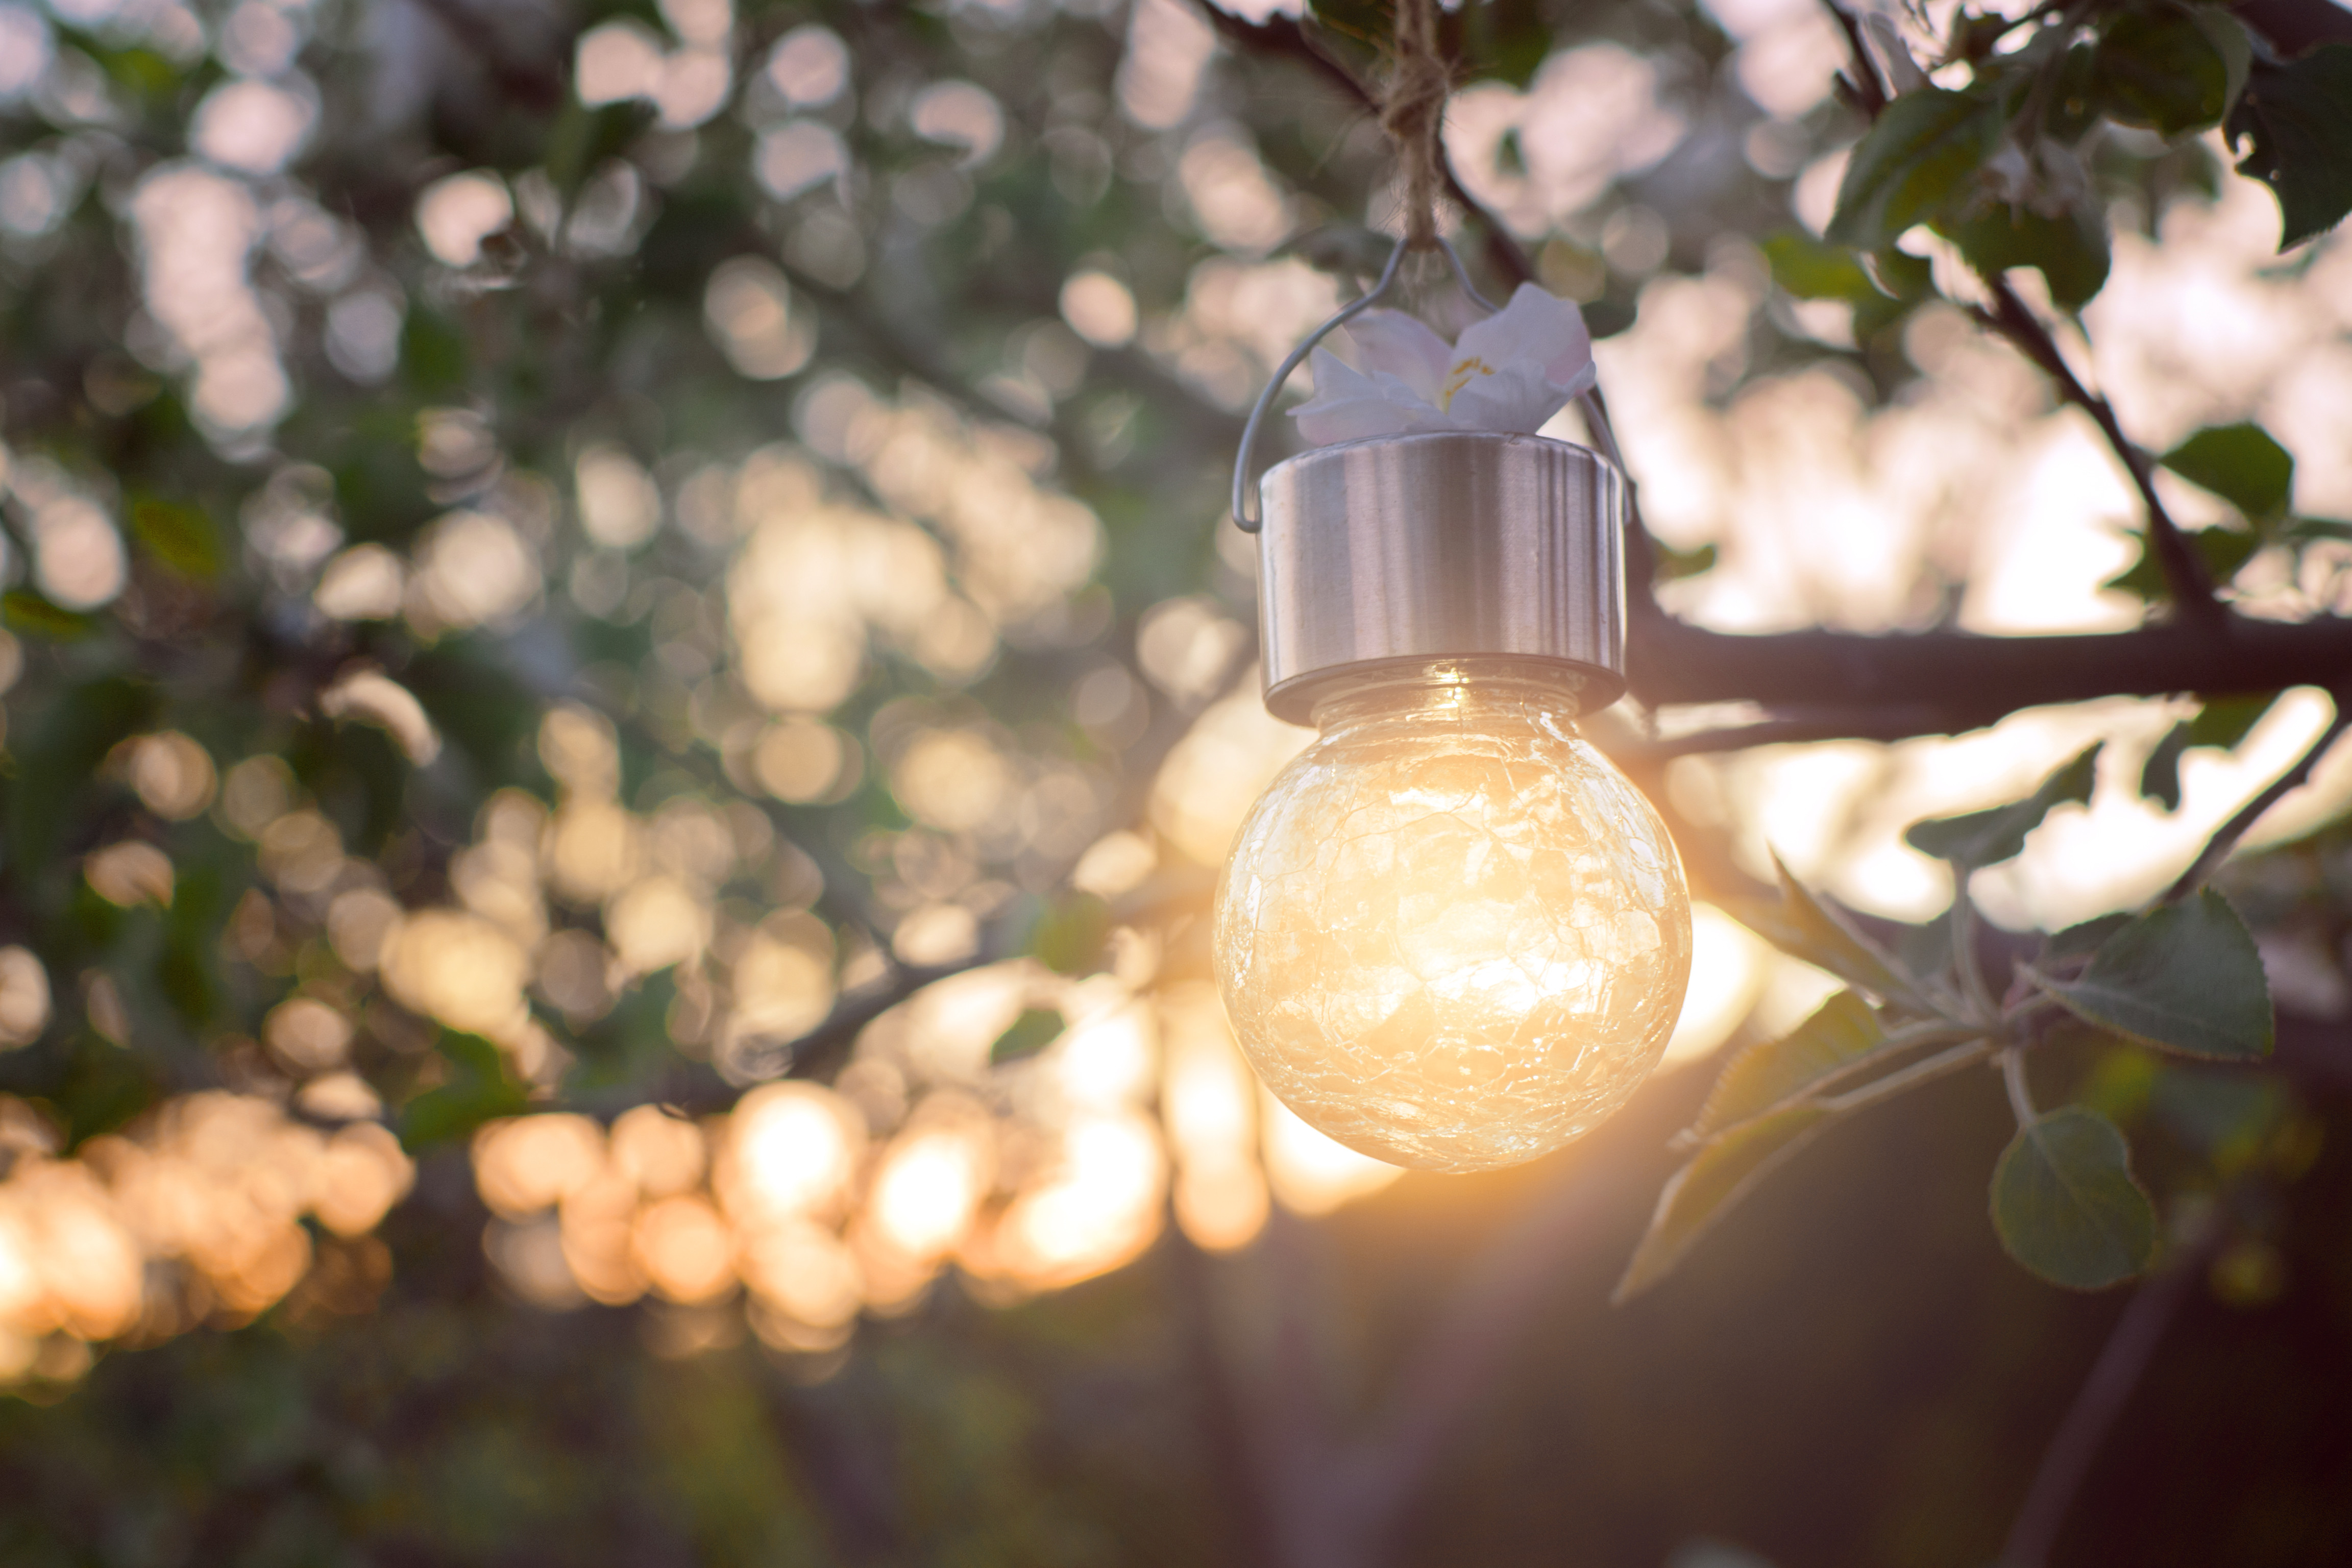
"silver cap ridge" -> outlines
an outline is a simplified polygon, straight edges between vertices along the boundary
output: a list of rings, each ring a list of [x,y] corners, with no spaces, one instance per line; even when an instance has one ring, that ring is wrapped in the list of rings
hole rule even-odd
[[[1321,696],[1381,667],[1455,657],[1495,655],[1559,664],[1563,679],[1579,683],[1581,711],[1605,707],[1623,694],[1624,590],[1622,547],[1625,482],[1612,464],[1580,446],[1523,434],[1447,432],[1377,437],[1315,448],[1277,464],[1263,477],[1259,595],[1265,705],[1277,717],[1305,724]]]

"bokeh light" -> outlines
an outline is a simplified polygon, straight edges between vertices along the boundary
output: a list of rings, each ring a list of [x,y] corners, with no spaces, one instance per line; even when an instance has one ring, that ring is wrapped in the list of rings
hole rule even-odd
[[[72,780],[49,897],[0,948],[0,1049],[23,1079],[150,1083],[101,1115],[0,1096],[0,1384],[64,1383],[123,1344],[382,1290],[394,1245],[373,1234],[426,1167],[433,1223],[479,1197],[480,1256],[502,1295],[535,1311],[634,1304],[691,1349],[740,1330],[814,1378],[873,1316],[918,1315],[949,1288],[1003,1303],[1119,1269],[1161,1241],[1248,1255],[1278,1211],[1319,1217],[1386,1192],[1402,1173],[1321,1135],[1261,1091],[1205,974],[1208,891],[1251,805],[1313,736],[1268,716],[1257,694],[1251,547],[1219,520],[1234,425],[1291,345],[1352,291],[1290,239],[1366,240],[1398,207],[1369,125],[1299,141],[1190,4],[949,6],[919,68],[868,29],[672,0],[558,37],[521,6],[462,40],[427,8],[381,7],[346,37],[313,5],[0,5],[0,272],[27,302],[0,466],[12,633],[0,633],[10,785]],[[1851,305],[1792,299],[1694,187],[1720,180],[1818,235],[1846,165],[1825,106],[1845,47],[1826,13],[1800,0],[1708,0],[1728,62],[1592,37],[1455,94],[1444,134],[1465,187],[1520,237],[1545,284],[1582,298],[1645,518],[1665,543],[1715,563],[1661,587],[1669,609],[1711,629],[2096,630],[2135,626],[2129,479],[2030,364],[1945,302],[1864,349]],[[1973,886],[1996,923],[2058,925],[2145,900],[2331,721],[2332,699],[2295,689],[2233,746],[2189,752],[2177,811],[2140,796],[2133,779],[2185,701],[2123,700],[2023,712],[1962,736],[1782,745],[1675,762],[1661,792],[1748,877],[1773,859],[1871,915],[1924,921],[1949,905],[1949,872],[1902,841],[1908,822],[2015,798],[2073,750],[2106,739],[2101,786]],[[2212,195],[2141,191],[2072,353],[2149,452],[2208,425],[2257,417],[2294,447],[2294,516],[2352,515],[2352,244],[2333,238],[2279,266],[2270,196],[2228,178]],[[1748,932],[1729,894],[1696,912],[1690,984],[1664,1061],[1696,1062],[1800,1021],[1837,984]],[[2279,619],[2352,607],[2352,546],[2268,542],[2230,589],[2245,613]],[[2281,996],[2351,1006],[2332,939],[2265,933]],[[2352,750],[2339,750],[2253,837],[2273,843],[2352,800]],[[121,700],[113,729],[50,773],[43,735]],[[561,105],[557,136],[509,140],[518,84]],[[1600,738],[1637,750],[1688,716],[1633,712]],[[1030,47],[1044,27],[1083,30],[1085,71]],[[2216,499],[2158,479],[2191,525],[2229,524]],[[119,310],[35,287],[97,288],[119,267]],[[2218,134],[2168,153],[2219,165]]]

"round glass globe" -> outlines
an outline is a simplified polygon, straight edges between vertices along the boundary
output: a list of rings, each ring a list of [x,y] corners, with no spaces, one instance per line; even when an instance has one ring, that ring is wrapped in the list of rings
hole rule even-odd
[[[1654,808],[1575,729],[1575,691],[1559,673],[1513,660],[1456,660],[1382,673],[1317,706],[1319,737],[1279,775],[1246,816],[1217,890],[1213,944],[1233,1031],[1264,1083],[1307,1122],[1360,1152],[1416,1168],[1463,1173],[1520,1163],[1565,1144],[1617,1110],[1655,1067],[1680,1013],[1693,950],[1688,897],[1677,854]]]

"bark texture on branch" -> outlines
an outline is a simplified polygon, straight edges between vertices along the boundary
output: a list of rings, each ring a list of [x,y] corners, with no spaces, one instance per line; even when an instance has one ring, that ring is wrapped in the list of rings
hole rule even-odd
[[[1647,705],[1752,701],[1772,709],[1833,710],[1878,738],[1979,727],[2020,709],[2113,696],[2218,695],[2267,691],[2299,684],[2336,685],[2352,673],[2352,619],[2330,616],[2300,623],[2277,623],[2231,616],[2211,623],[2163,623],[2119,633],[2005,637],[1948,631],[1876,633],[1807,630],[1769,636],[1711,632],[1664,616],[1637,616],[1630,626],[1628,665],[1632,692]]]

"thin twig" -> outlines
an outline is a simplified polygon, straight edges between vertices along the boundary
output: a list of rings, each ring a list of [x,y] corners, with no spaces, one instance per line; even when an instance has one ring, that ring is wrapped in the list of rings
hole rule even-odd
[[[2021,1047],[2011,1046],[2000,1052],[2000,1062],[2004,1086],[2015,1119],[2021,1129],[2031,1126],[2040,1118],[2033,1102],[2024,1064],[2024,1053]]]
[[[419,6],[461,47],[474,55],[497,89],[528,109],[546,112],[561,107],[566,91],[563,73],[558,65],[517,61],[509,56],[495,25],[461,0],[418,0]],[[551,55],[557,59],[570,59],[574,41],[568,34],[554,40]]]
[[[2158,1344],[2221,1239],[2223,1228],[2216,1223],[2137,1289],[2120,1317],[2045,1453],[2000,1559],[2000,1568],[2043,1568],[2059,1531],[2099,1448],[2146,1369]]]
[[[1435,1468],[1458,1442],[1463,1427],[1500,1384],[1528,1331],[1559,1285],[1564,1264],[1600,1239],[1628,1191],[1630,1176],[1615,1168],[1580,1160],[1564,1168],[1552,1186],[1491,1238],[1452,1292],[1441,1315],[1417,1345],[1371,1430],[1349,1454],[1342,1473],[1350,1507],[1378,1523],[1390,1540]]]
[[[1951,1074],[1982,1060],[1992,1049],[1989,1041],[1979,1038],[1924,1059],[1843,1095],[1824,1099],[1817,1102],[1834,1114],[1844,1114],[1893,1098],[1920,1085]]]
[[[1961,994],[1971,1015],[1990,1028],[2000,1012],[1989,992],[1977,947],[1976,912],[1968,889],[1971,867],[1956,861],[1950,866],[1954,880],[1954,896],[1951,912],[1953,963]]]
[[[1890,1058],[1927,1046],[1976,1045],[1985,1038],[1985,1031],[1972,1026],[1942,1019],[1932,1019],[1894,1029],[1864,1056],[1829,1069],[1807,1086],[1804,1098],[1823,1099],[1827,1091],[1884,1067]],[[1861,1087],[1867,1089],[1895,1075],[1887,1074],[1881,1078],[1872,1078]]]
[[[892,1460],[896,1445],[887,1426],[887,1406],[867,1390],[795,1386],[780,1369],[770,1368],[758,1386],[768,1426],[792,1460],[802,1490],[814,1504],[839,1560],[855,1565],[903,1562],[904,1516]],[[856,1375],[870,1379],[875,1373],[862,1370]]]
[[[1822,0],[1823,5],[1846,37],[1853,73],[1846,79],[1857,109],[1874,121],[1891,98],[1867,49],[1858,22],[1853,14],[1834,0]]]
[[[2107,399],[2089,390],[2066,362],[2053,337],[1999,273],[1979,272],[1992,301],[1991,309],[1976,308],[1970,312],[1979,322],[2011,342],[2049,376],[2062,398],[2088,413],[2128,473],[2147,511],[2148,537],[2176,605],[2185,617],[2211,626],[2221,624],[2227,613],[2216,595],[2211,575],[2155,489],[2152,463],[2126,435]]]
[[[1608,742],[1597,736],[1588,736],[1622,766],[1632,759],[1660,763],[1682,756],[1723,753],[1771,745],[1844,739],[1896,741],[1944,730],[1948,717],[1932,707],[1882,709],[1832,709],[1780,711],[1748,723],[1729,724],[1666,736]]]
[[[1272,1468],[1263,1462],[1244,1394],[1244,1380],[1233,1360],[1215,1276],[1216,1263],[1175,1224],[1170,1224],[1163,1249],[1195,1384],[1192,1393],[1207,1458],[1216,1481],[1213,1491],[1226,1520],[1218,1559],[1243,1568],[1278,1568],[1279,1552],[1269,1491]]]
[[[2067,363],[2053,337],[1998,272],[1978,273],[1992,301],[1991,309],[1973,308],[1970,313],[1984,327],[2011,342],[2051,378],[2063,399],[2088,412],[2127,471],[2146,507],[2149,539],[2173,599],[2185,617],[2210,626],[2219,624],[2227,614],[2216,596],[2210,575],[2154,488],[2152,465],[2127,436],[2107,399],[2091,392]],[[1890,100],[1855,19],[1835,0],[1822,0],[1845,34],[1853,67],[1856,106],[1874,121]]]
[[[2338,696],[2336,710],[2329,723],[2293,765],[2252,799],[2217,830],[2196,858],[2167,892],[2163,901],[2176,901],[2196,889],[2223,863],[2239,840],[2281,798],[2305,783],[2319,761],[2352,722],[2352,703]]]
[[[1864,1054],[1830,1068],[1799,1092],[1718,1127],[1697,1122],[1669,1138],[1667,1147],[1678,1152],[1691,1152],[1730,1127],[1808,1102],[1836,1108],[1843,1107],[1845,1098],[1831,1092],[1857,1079],[1867,1080],[1847,1092],[1863,1104],[1875,1102],[1877,1087],[1931,1061],[1937,1066],[1921,1079],[1903,1079],[1903,1088],[1943,1075],[1976,1059],[1982,1055],[1984,1030],[1937,1019],[1909,1026],[1892,1032]],[[1885,1071],[1889,1060],[1928,1045],[1950,1047],[1958,1044],[1973,1047],[1967,1051],[1947,1051],[1952,1060],[1945,1062],[1942,1056],[1921,1058],[1896,1072]]]

